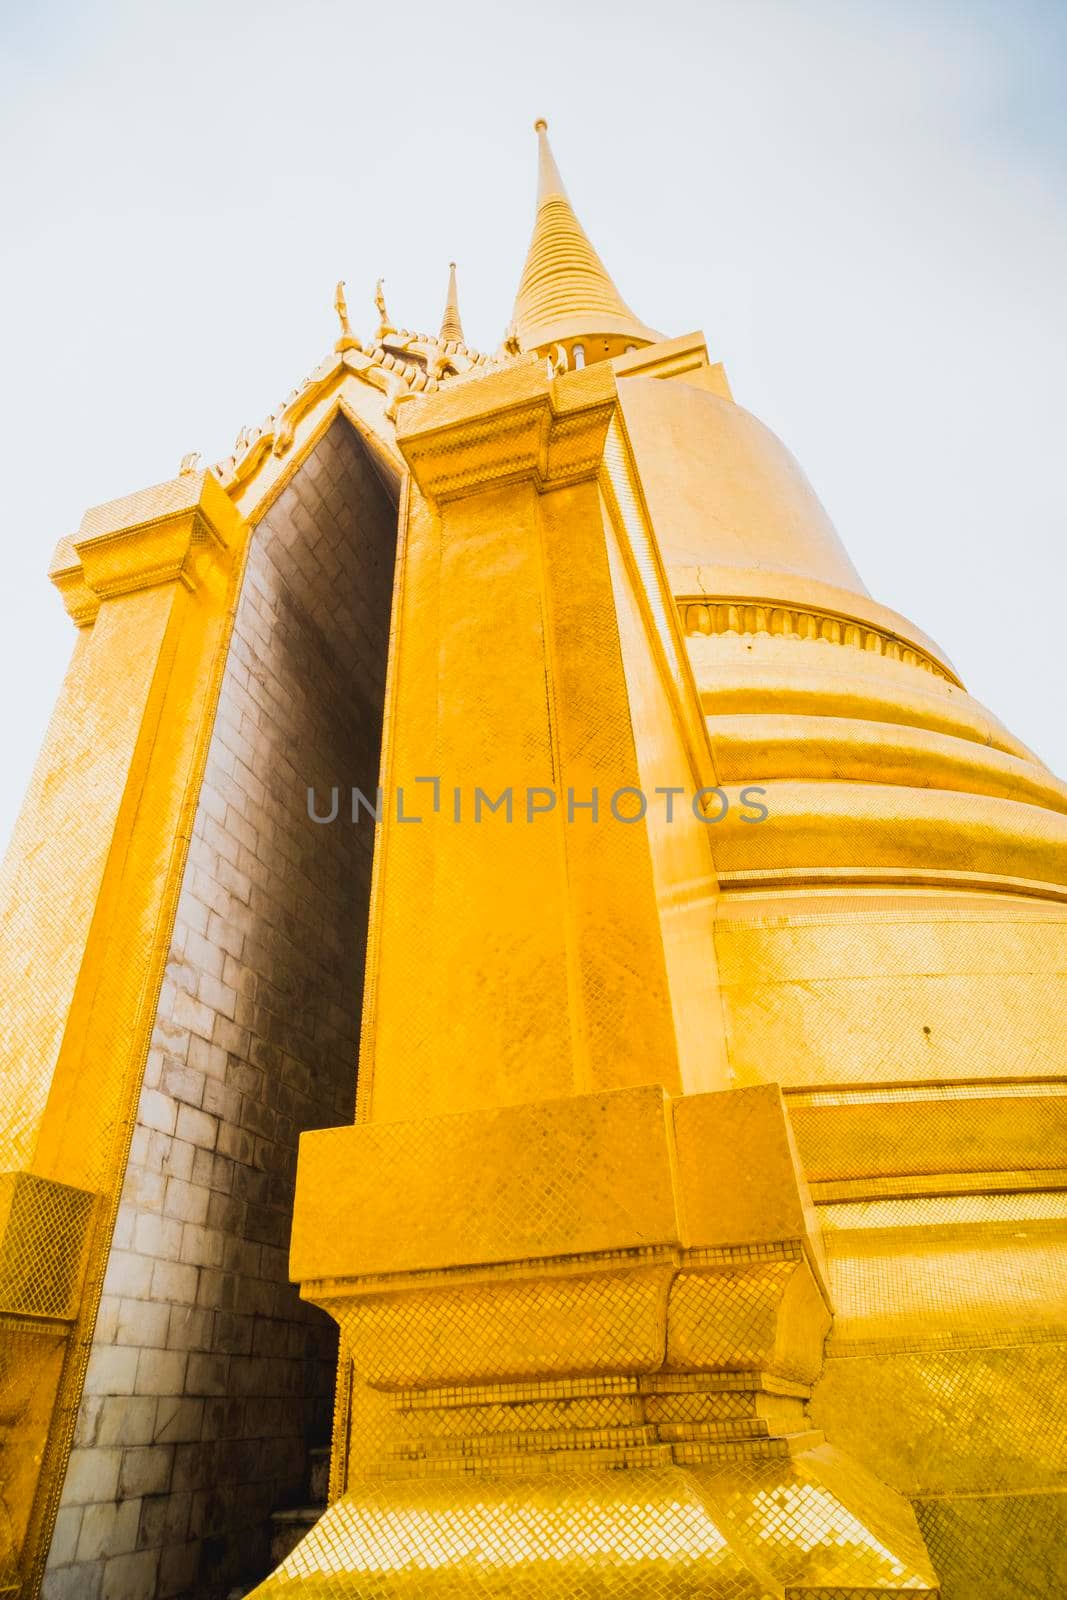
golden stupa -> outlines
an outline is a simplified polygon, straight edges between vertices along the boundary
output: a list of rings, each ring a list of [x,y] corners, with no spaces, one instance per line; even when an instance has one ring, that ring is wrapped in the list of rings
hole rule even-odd
[[[339,284],[336,351],[224,462],[91,510],[51,571],[79,632],[73,660],[5,868],[0,1103],[0,1596],[134,1600],[223,1593],[266,1572],[270,1512],[297,1503],[309,1448],[331,1430],[328,1504],[254,1593],[266,1600],[383,1600],[462,1596],[750,1600],[1055,1600],[1067,1591],[1063,1027],[1067,789],[973,698],[932,639],[870,597],[797,463],[733,397],[701,334],[663,337],[630,311],[576,217],[540,123],[536,222],[507,337],[491,356],[465,345],[453,266],[439,335],[393,328],[379,281],[377,333],[361,342]]]

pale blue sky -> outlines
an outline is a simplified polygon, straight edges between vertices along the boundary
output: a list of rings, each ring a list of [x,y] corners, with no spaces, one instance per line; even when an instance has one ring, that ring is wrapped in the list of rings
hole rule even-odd
[[[86,506],[173,475],[187,449],[219,457],[314,366],[334,340],[333,283],[345,276],[356,329],[371,330],[373,281],[383,274],[395,321],[436,327],[450,258],[457,258],[467,337],[494,348],[506,323],[533,216],[535,116],[544,115],[577,211],[637,313],[671,334],[702,326],[739,399],[780,433],[812,479],[873,593],[933,634],[954,659],[970,688],[1061,773],[1067,772],[1064,678],[1067,582],[1067,402],[1067,5],[877,0],[713,0],[509,5],[468,0],[383,5],[186,0],[186,4],[38,4],[4,16],[0,83],[2,436],[6,448],[0,650],[5,696],[0,836],[13,820],[71,644],[70,628],[44,574],[55,539],[75,528]]]

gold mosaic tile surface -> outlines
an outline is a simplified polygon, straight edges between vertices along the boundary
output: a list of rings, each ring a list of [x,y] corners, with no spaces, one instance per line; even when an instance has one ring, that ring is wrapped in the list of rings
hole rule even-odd
[[[727,1464],[716,1470],[642,1470],[536,1479],[457,1481],[411,1488],[385,1483],[342,1498],[257,1595],[329,1600],[363,1600],[453,1594],[544,1596],[710,1597],[714,1600],[760,1600],[792,1590],[850,1600],[858,1593],[929,1595],[935,1590],[919,1537],[902,1545],[898,1530],[883,1526],[883,1489],[823,1446],[787,1463]]]

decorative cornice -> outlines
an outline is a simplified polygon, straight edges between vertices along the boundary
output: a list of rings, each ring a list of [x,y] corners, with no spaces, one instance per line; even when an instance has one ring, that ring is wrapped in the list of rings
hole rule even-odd
[[[96,619],[100,605],[100,599],[86,584],[80,560],[75,556],[70,540],[63,540],[59,545],[53,565],[49,572],[49,577],[61,596],[65,609],[72,620],[79,629],[90,627]]]
[[[663,379],[687,375],[708,367],[709,361],[705,336],[700,330],[644,346],[613,358],[612,366],[620,377],[652,377]]]
[[[88,510],[77,535],[60,541],[50,574],[72,619],[80,628],[93,623],[102,601],[164,583],[179,582],[191,591],[205,578],[210,567],[228,564],[239,534],[242,519],[211,472],[191,473]]]
[[[406,414],[397,427],[397,443],[424,494],[442,501],[492,482],[513,482],[529,477],[541,490],[594,476],[602,459],[607,430],[616,404],[615,380],[606,362],[550,380],[541,362],[517,363],[475,385],[460,385]]]
[[[954,685],[959,682],[942,664],[907,640],[842,613],[819,609],[777,605],[772,600],[755,601],[749,596],[701,596],[676,596],[683,629],[687,635],[766,635],[824,641],[874,653],[916,667]]]

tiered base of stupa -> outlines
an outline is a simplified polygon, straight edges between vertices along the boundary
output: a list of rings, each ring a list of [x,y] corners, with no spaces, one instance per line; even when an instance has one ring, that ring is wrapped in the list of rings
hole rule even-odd
[[[733,1600],[938,1594],[937,1582],[909,1502],[827,1443],[806,1413],[830,1321],[821,1256],[779,1091],[765,1087],[671,1099],[656,1088],[632,1089],[413,1123],[364,1125],[307,1136],[302,1153],[292,1262],[307,1295],[330,1310],[342,1328],[342,1373],[330,1510],[255,1595],[267,1597],[508,1596],[699,1596]]]

